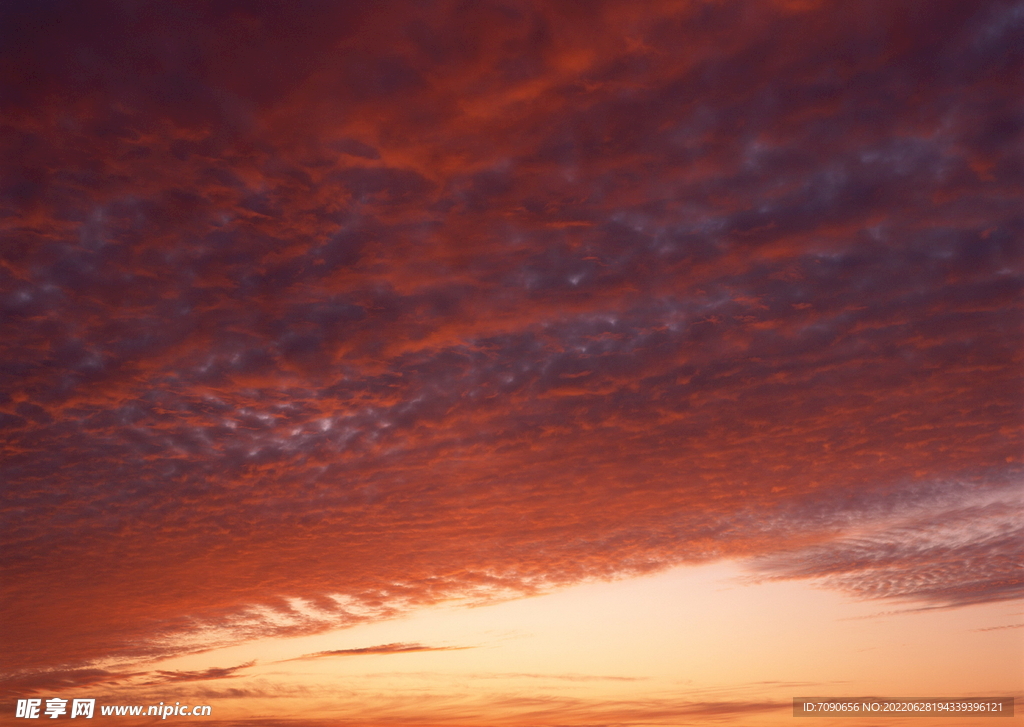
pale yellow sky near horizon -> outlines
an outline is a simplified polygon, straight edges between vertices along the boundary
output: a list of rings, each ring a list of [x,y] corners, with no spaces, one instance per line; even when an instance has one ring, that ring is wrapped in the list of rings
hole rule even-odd
[[[544,595],[476,607],[445,604],[397,618],[304,637],[266,639],[135,667],[162,671],[198,671],[256,662],[228,679],[133,687],[127,682],[120,691],[124,703],[179,700],[212,705],[216,719],[319,718],[371,723],[458,724],[500,723],[505,724],[687,724],[722,720],[741,725],[768,724],[793,719],[788,708],[767,712],[756,704],[789,704],[793,697],[816,696],[948,697],[1021,696],[1024,685],[1024,634],[1021,602],[1004,602],[948,609],[910,611],[917,605],[858,600],[799,581],[752,582],[738,562],[720,562],[619,581],[587,583]],[[448,650],[297,658],[318,652],[362,648],[406,642]],[[1024,717],[1017,717],[979,724],[1021,724]],[[863,720],[844,718],[835,723],[855,727]],[[933,720],[916,718],[912,724],[924,727]],[[935,724],[955,724],[944,717]]]

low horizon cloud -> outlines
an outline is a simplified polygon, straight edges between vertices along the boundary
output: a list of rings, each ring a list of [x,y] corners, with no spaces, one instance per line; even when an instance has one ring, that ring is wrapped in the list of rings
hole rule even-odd
[[[283,661],[293,661],[317,659],[327,657],[362,655],[371,655],[442,651],[463,650],[473,648],[464,646],[445,646],[439,647],[427,646],[417,643],[391,643],[382,645],[349,649],[331,650],[306,654],[293,659],[288,659]]]

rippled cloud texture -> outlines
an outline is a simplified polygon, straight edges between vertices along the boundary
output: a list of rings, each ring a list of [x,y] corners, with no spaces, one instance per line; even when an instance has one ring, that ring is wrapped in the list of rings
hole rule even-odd
[[[478,602],[727,557],[748,560],[756,578],[808,579],[858,596],[932,608],[1021,597],[1021,300],[1024,5],[1018,2],[627,1],[620,2],[6,2],[0,14],[3,42],[0,196],[0,426],[4,495],[0,536],[4,585],[0,670],[57,669],[76,685],[117,679],[102,660],[179,654],[274,634],[308,634],[455,598]],[[228,678],[219,673],[163,674],[165,680]]]

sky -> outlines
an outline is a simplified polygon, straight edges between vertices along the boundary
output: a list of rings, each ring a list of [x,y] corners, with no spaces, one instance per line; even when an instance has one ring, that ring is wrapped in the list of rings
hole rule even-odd
[[[0,724],[14,724],[17,699],[96,698],[99,704],[208,703],[212,716],[167,718],[230,727],[564,726],[902,724],[900,718],[793,718],[793,697],[1024,697],[1024,297],[1024,2],[1004,0],[591,0],[86,2],[10,0],[0,6]],[[95,716],[106,723],[144,724],[155,720]]]

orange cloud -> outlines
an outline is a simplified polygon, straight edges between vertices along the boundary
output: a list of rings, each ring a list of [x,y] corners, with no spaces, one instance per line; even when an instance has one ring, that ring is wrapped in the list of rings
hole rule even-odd
[[[390,654],[435,651],[463,650],[474,647],[433,647],[415,643],[392,643],[377,646],[349,649],[324,651],[304,655],[288,661],[316,659],[327,657],[342,656]]]
[[[482,601],[719,558],[751,558],[765,577],[809,578],[863,597],[916,599],[935,606],[1015,597],[1021,539],[995,533],[993,508],[1019,513],[1021,364],[1021,183],[1015,11],[1004,3],[886,3],[618,2],[308,3],[254,7],[229,3],[68,8],[58,23],[49,4],[7,3],[0,18],[10,62],[0,82],[7,103],[0,145],[0,445],[6,486],[1,512],[3,673],[89,672],[102,659],[184,654],[261,636],[315,633],[454,598]],[[949,543],[927,541],[940,513]]]

